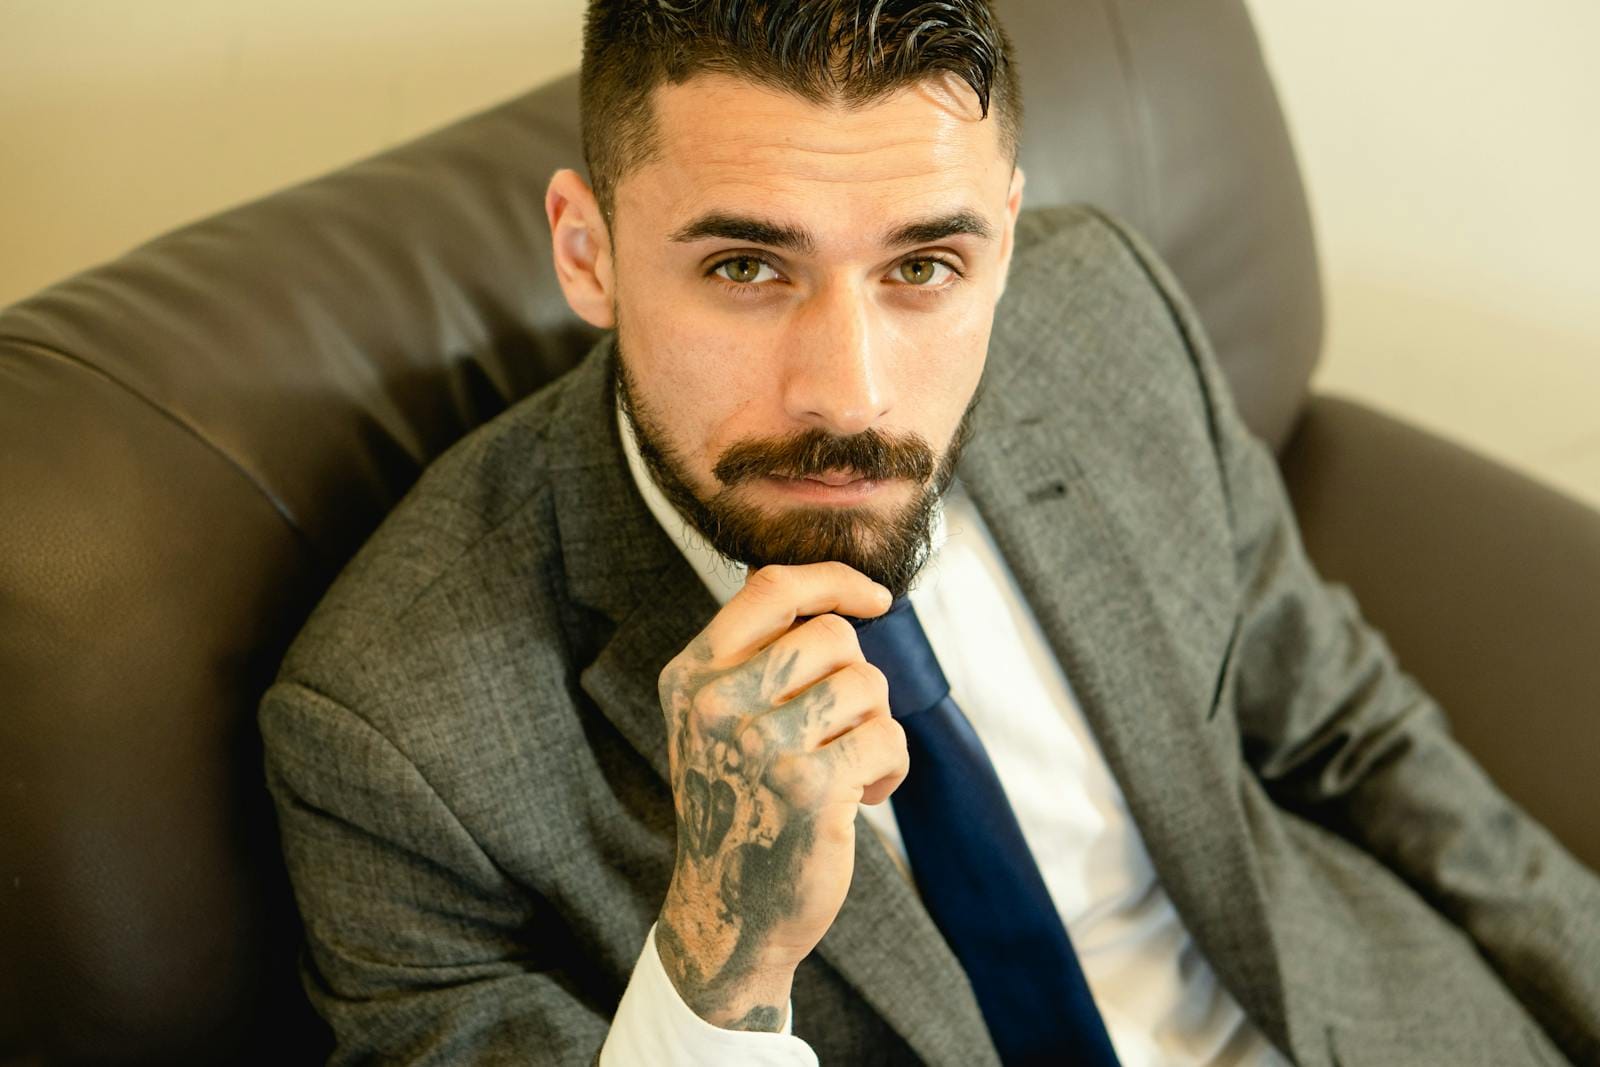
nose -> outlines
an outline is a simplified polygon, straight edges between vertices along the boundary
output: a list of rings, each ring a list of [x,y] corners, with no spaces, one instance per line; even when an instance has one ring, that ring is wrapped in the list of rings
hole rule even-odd
[[[842,280],[818,291],[800,312],[785,384],[785,404],[788,415],[797,421],[843,436],[859,433],[875,424],[891,409],[894,399],[889,379],[884,340],[866,295],[859,286]]]

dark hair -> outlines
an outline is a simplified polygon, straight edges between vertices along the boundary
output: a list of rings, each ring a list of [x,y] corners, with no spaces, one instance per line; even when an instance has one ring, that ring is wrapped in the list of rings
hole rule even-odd
[[[961,77],[977,95],[985,118],[993,107],[1000,126],[1000,147],[1016,164],[1023,106],[1010,43],[988,0],[591,0],[585,20],[580,88],[583,147],[593,189],[609,226],[613,220],[616,187],[627,171],[654,160],[660,150],[650,97],[660,84],[679,84],[701,73],[725,73],[793,94],[812,103],[862,108],[941,71]]]

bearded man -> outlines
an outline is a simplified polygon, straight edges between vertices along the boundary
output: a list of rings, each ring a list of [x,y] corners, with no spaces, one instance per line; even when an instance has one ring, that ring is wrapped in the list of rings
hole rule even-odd
[[[1172,279],[1136,236],[1087,207],[1023,212],[1020,94],[1006,35],[985,1],[595,0],[588,12],[581,79],[587,182],[573,169],[554,174],[545,197],[558,279],[573,311],[606,334],[578,368],[472,435],[435,463],[325,596],[261,706],[269,774],[307,938],[306,985],[338,1036],[338,1063],[860,1064],[1496,1064],[1600,1055],[1600,884],[1492,786],[1341,587],[1323,584],[1305,558],[1271,455],[1242,425],[1199,327]]]

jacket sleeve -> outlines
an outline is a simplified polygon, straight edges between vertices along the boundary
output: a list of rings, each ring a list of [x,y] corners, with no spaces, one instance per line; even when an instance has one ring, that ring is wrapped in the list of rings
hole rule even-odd
[[[1139,238],[1111,221],[1161,291],[1186,341],[1209,409],[1210,427],[1229,504],[1239,597],[1236,703],[1246,757],[1276,802],[1331,826],[1384,862],[1472,937],[1507,986],[1575,1062],[1600,1064],[1600,880],[1504,794],[1452,736],[1445,712],[1398,664],[1381,634],[1365,622],[1348,588],[1321,580],[1304,551],[1289,499],[1272,453],[1244,424],[1202,329],[1171,275]]]
[[[552,930],[555,921],[495,866],[408,758],[358,713],[303,684],[280,680],[264,696],[260,712],[268,785],[276,804],[283,850],[306,936],[301,975],[312,1004],[333,1028],[338,1044],[329,1064],[587,1064],[594,1061],[609,1028],[608,1011],[581,994],[582,979],[566,969],[571,949],[530,940],[526,931]]]

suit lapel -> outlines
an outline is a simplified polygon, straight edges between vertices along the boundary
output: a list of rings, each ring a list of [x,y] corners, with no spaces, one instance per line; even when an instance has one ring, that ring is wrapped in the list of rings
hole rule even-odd
[[[1237,768],[1222,759],[1222,747],[1237,748],[1237,739],[1207,733],[1210,696],[1232,625],[1231,553],[1224,564],[1200,569],[1185,546],[1217,530],[1138,530],[1138,550],[1126,517],[1117,518],[1101,486],[1134,477],[1105,458],[1143,447],[1151,427],[1086,415],[1109,402],[1096,383],[1108,380],[1101,368],[1124,357],[1120,337],[1097,326],[1096,308],[1074,303],[1087,275],[1080,236],[1063,226],[1059,241],[1033,234],[1025,247],[1021,222],[1014,273],[1048,282],[1008,297],[997,313],[980,419],[960,464],[962,480],[994,537],[1062,667],[1128,805],[1163,886],[1207,960],[1253,1021],[1281,1048],[1289,1047],[1283,992],[1258,864],[1249,851],[1247,821],[1238,798]],[[1161,384],[1126,380],[1141,373],[1128,367],[1108,376],[1121,387],[1154,392]]]
[[[1042,451],[1022,432],[1001,455],[1031,454],[1038,463],[1034,477],[1005,489],[979,488],[987,478],[1017,477],[1016,467],[994,465],[992,456],[973,456],[967,485],[1069,679],[1081,709],[1125,797],[1163,887],[1214,970],[1250,1016],[1281,1047],[1287,1047],[1282,990],[1256,864],[1250,853],[1231,771],[1219,765],[1201,728],[1205,711],[1172,685],[1173,675],[1156,666],[1179,656],[1172,634],[1162,627],[1147,578],[1124,554],[1097,503],[1092,483],[1068,460],[1041,462]]]

